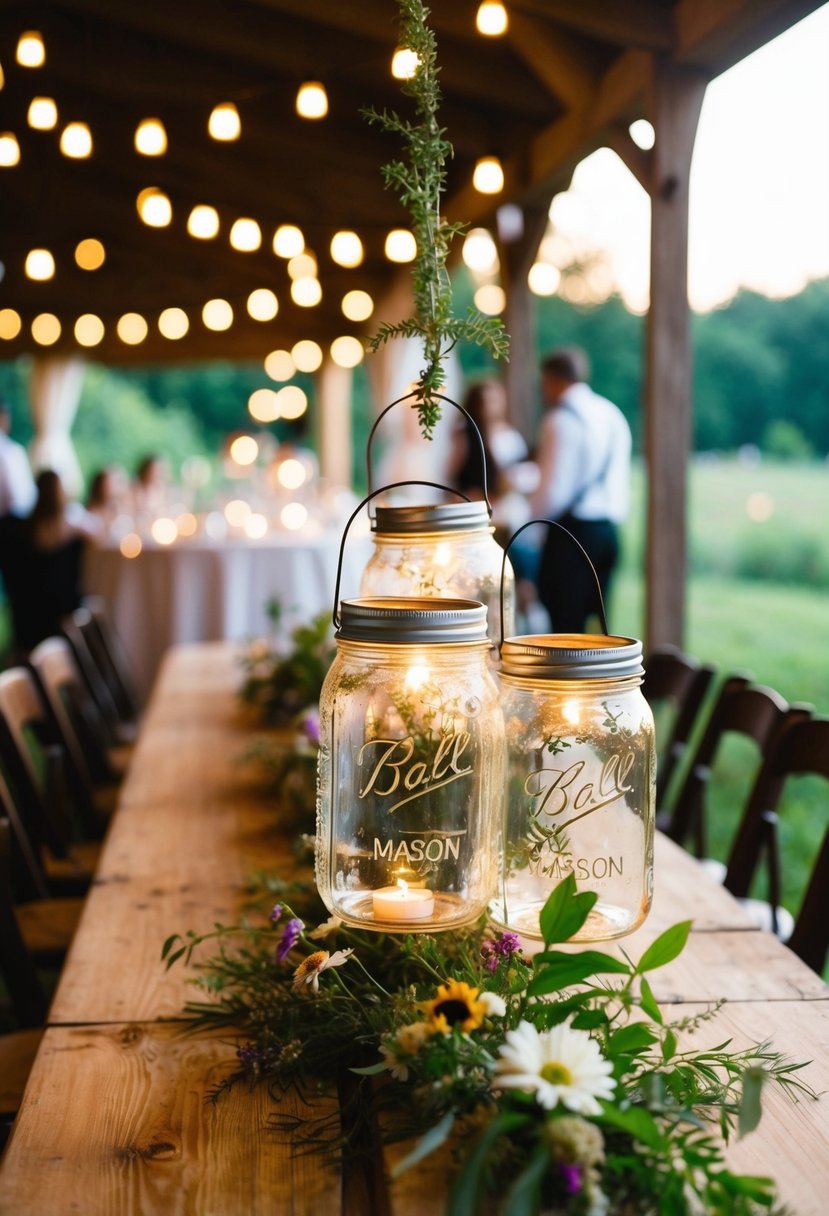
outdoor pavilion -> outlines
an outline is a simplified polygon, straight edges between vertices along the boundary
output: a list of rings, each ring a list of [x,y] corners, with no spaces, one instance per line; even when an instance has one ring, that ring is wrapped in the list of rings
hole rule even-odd
[[[0,0],[0,132],[16,137],[20,162],[0,168],[0,356],[37,355],[33,406],[42,444],[68,438],[78,354],[113,364],[261,358],[273,348],[311,337],[326,349],[332,339],[405,314],[407,274],[384,256],[385,234],[407,223],[396,197],[381,186],[380,165],[399,153],[399,144],[361,117],[360,106],[406,110],[389,69],[397,39],[394,0],[49,0]],[[649,646],[683,640],[686,560],[686,472],[692,413],[689,320],[686,288],[688,179],[696,125],[707,82],[819,6],[812,0],[507,0],[509,27],[503,37],[483,37],[475,28],[477,0],[437,1],[430,18],[438,38],[442,93],[441,119],[454,146],[445,205],[447,217],[489,227],[497,237],[512,352],[506,375],[515,423],[529,434],[535,425],[535,373],[528,277],[554,194],[567,188],[577,161],[604,144],[613,147],[652,196],[651,305],[647,327],[644,411],[648,476],[646,639]],[[349,464],[348,374],[328,359],[319,373],[319,434],[323,467],[336,474]],[[285,263],[271,249],[274,230],[297,223],[317,256],[322,299],[314,308],[292,303]],[[325,84],[328,116],[315,122],[294,114],[296,89],[307,79]],[[142,156],[132,146],[137,125],[146,118],[162,119],[169,145],[164,155]],[[223,101],[237,107],[242,137],[219,143],[207,134],[208,114]],[[358,233],[365,253],[361,266],[342,268],[329,256],[330,239],[339,229]],[[140,221],[135,199],[152,186],[171,202],[172,221],[157,227]],[[503,191],[481,194],[470,183],[478,158],[498,156],[505,170]],[[66,122],[85,122],[93,139],[90,157],[63,156],[57,142]],[[345,321],[341,297],[354,288],[368,292],[377,304],[368,326]],[[187,216],[197,204],[214,207],[221,227],[216,239],[196,239],[187,233]],[[241,252],[228,245],[228,231],[240,217],[258,221],[262,247]],[[19,35],[34,30],[42,35],[46,62],[33,68],[14,62]],[[274,289],[280,309],[271,321],[253,320],[244,306],[252,290]],[[231,303],[234,323],[224,331],[210,330],[201,321],[202,306],[215,298]],[[55,99],[59,115],[55,129],[32,129],[27,118],[35,96]],[[26,254],[37,247],[51,251],[57,270],[46,282],[25,277]],[[75,263],[76,245],[89,237],[103,242],[106,261],[94,271]],[[185,311],[190,329],[178,339],[161,336],[157,319],[169,307]],[[139,313],[150,326],[142,341],[125,343],[115,327],[124,313]],[[78,345],[74,326],[84,313],[101,318],[104,336],[91,347]],[[649,118],[657,134],[652,152],[635,146],[627,129],[638,118]],[[47,344],[33,340],[32,320],[44,312],[58,318],[61,333]],[[520,224],[503,224],[506,203],[520,208]]]

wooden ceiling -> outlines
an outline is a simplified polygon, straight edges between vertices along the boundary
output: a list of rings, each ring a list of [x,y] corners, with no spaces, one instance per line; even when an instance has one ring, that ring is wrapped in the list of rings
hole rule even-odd
[[[31,338],[31,320],[42,311],[57,315],[63,332],[51,351],[77,350],[72,328],[79,314],[95,313],[105,322],[105,338],[89,355],[112,363],[258,357],[306,336],[322,342],[361,328],[344,320],[340,305],[345,291],[361,287],[379,301],[401,272],[383,257],[384,235],[408,220],[395,196],[383,188],[379,166],[401,151],[396,141],[360,116],[363,105],[409,112],[388,67],[397,42],[396,5],[388,0],[0,0],[0,58],[5,80],[0,96],[0,131],[14,131],[22,150],[19,165],[0,169],[0,309],[15,309],[23,323],[18,337],[0,340],[0,358],[46,350]],[[545,207],[582,157],[606,142],[617,148],[636,171],[643,158],[626,135],[629,122],[648,115],[648,88],[654,57],[665,55],[711,78],[818,6],[807,0],[506,0],[511,22],[505,38],[484,38],[475,29],[476,0],[434,0],[431,22],[437,34],[443,95],[441,118],[456,151],[449,169],[446,211],[451,218],[493,225],[496,206],[506,201]],[[323,302],[310,310],[291,303],[286,265],[270,248],[275,227],[284,222],[299,224],[318,260]],[[295,90],[304,79],[324,81],[330,104],[328,118],[312,123],[294,115]],[[470,187],[475,159],[493,153],[506,165],[506,191],[494,201]],[[165,190],[173,204],[172,224],[150,229],[137,217],[136,196],[148,185]],[[234,101],[241,115],[241,139],[219,144],[206,134],[207,115],[221,101]],[[89,160],[67,160],[58,149],[59,130],[70,119],[89,123],[95,148]],[[166,156],[149,158],[134,152],[133,135],[139,120],[162,118],[170,141]],[[344,270],[330,259],[329,239],[342,228],[356,230],[365,244],[364,264]],[[185,232],[189,210],[199,203],[215,206],[221,218],[221,234],[212,241],[196,241]],[[260,222],[264,240],[259,252],[237,253],[227,241],[230,224],[244,215]],[[47,50],[44,67],[27,70],[14,62],[17,38],[27,29],[40,30]],[[41,132],[27,126],[27,108],[34,95],[54,97],[60,118],[57,130]],[[23,270],[26,253],[35,246],[51,249],[58,269],[49,282],[28,281]],[[265,324],[250,319],[245,308],[250,291],[269,286],[280,300],[278,316]],[[235,323],[224,333],[211,332],[201,321],[202,305],[217,296],[232,303]],[[179,341],[163,339],[156,326],[162,308],[182,307],[191,319],[189,333]],[[104,267],[90,273],[75,266],[73,250],[86,237],[98,237],[107,249]],[[150,325],[147,340],[127,346],[116,335],[116,321],[125,312],[140,312]]]

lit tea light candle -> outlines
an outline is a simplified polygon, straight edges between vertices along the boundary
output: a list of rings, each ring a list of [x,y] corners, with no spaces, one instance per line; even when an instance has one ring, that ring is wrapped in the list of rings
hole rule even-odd
[[[381,888],[372,892],[374,919],[380,921],[409,921],[426,919],[433,915],[434,907],[434,893],[423,888],[411,889],[405,879],[397,879],[397,885]]]

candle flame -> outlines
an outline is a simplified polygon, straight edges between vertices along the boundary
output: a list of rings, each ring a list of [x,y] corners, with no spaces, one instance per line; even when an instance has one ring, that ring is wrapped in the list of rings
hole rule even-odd
[[[408,891],[408,885],[407,881],[401,878],[397,878],[397,886],[400,894],[405,895]]]

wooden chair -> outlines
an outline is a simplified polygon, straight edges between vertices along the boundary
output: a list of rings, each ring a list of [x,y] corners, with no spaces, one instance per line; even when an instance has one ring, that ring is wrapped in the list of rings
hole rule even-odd
[[[82,607],[62,621],[61,632],[69,644],[73,657],[106,731],[107,741],[111,746],[120,743],[121,716],[109,686],[90,647],[88,637],[91,616],[88,609]]]
[[[758,754],[756,768],[749,783],[749,790],[763,760],[785,723],[811,715],[811,709],[803,706],[790,706],[775,690],[757,685],[750,685],[745,675],[727,677],[718,693],[705,729],[692,757],[668,821],[660,825],[671,838],[684,845],[690,841],[697,855],[703,859],[707,854],[707,796],[717,755],[726,736],[737,735],[754,742]]]
[[[140,716],[139,704],[127,657],[122,644],[109,618],[103,600],[98,597],[87,597],[83,604],[89,616],[80,620],[79,626],[106,682],[119,713],[121,721],[124,725],[135,724]]]
[[[669,786],[687,750],[692,730],[698,719],[702,705],[711,687],[716,670],[713,665],[701,664],[693,657],[672,646],[663,646],[652,651],[646,661],[642,689],[644,695],[657,716],[657,762],[656,807],[662,810]],[[660,729],[664,710],[668,710],[671,714],[660,739]]]
[[[746,898],[761,863],[765,860],[768,878],[768,903],[772,930],[779,933],[793,950],[819,974],[824,970],[829,943],[829,829],[825,834],[791,934],[781,931],[781,876],[777,845],[777,813],[788,779],[795,775],[815,775],[829,781],[829,718],[806,718],[802,716],[789,722],[780,733],[757,778],[730,853],[724,883],[737,897]]]

